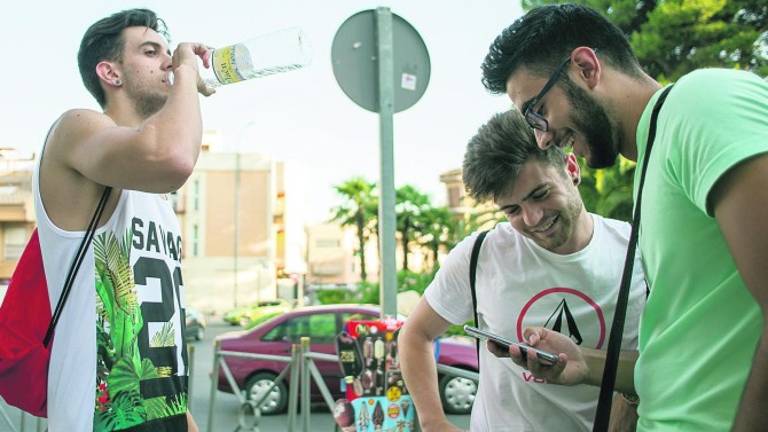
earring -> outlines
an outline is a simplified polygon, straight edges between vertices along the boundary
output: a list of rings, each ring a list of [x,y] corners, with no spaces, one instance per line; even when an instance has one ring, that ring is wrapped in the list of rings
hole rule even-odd
[[[121,85],[121,81],[120,79],[116,79],[114,82],[115,87],[116,86],[120,86]]]

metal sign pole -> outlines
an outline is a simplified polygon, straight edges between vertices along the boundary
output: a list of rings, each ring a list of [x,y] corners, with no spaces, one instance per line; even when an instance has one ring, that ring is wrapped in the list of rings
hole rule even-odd
[[[379,280],[380,280],[380,299],[382,316],[396,316],[397,308],[396,297],[395,234],[396,219],[395,214],[395,203],[393,139],[394,91],[393,77],[394,73],[393,56],[392,15],[390,9],[385,7],[376,8],[378,63],[380,138],[380,181],[379,232],[381,248],[380,254],[381,260]]]
[[[417,31],[405,20],[385,7],[355,13],[343,23],[335,35],[332,47],[332,58],[334,75],[343,91],[360,107],[379,114],[380,150],[380,200],[378,212],[380,253],[380,301],[382,317],[397,315],[397,287],[395,234],[396,230],[393,146],[393,115],[410,107],[418,101],[426,90],[430,76],[430,63],[427,48]]]

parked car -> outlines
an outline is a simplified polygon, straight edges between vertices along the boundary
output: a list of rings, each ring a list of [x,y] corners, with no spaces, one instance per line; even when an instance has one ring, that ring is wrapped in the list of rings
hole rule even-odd
[[[286,312],[291,310],[292,306],[289,301],[282,299],[261,301],[254,304],[233,309],[224,315],[223,320],[232,325],[240,325],[247,328],[252,322],[260,322],[264,317]]]
[[[291,342],[298,342],[300,337],[307,336],[311,338],[310,351],[336,355],[335,338],[349,319],[362,320],[378,319],[379,307],[359,305],[327,305],[299,308],[271,319],[249,331],[232,332],[220,335],[217,339],[220,343],[221,350],[250,353],[291,356]],[[264,393],[288,363],[227,356],[226,362],[238,386],[248,399],[259,400]],[[478,385],[469,379],[439,374],[440,395],[446,412],[460,414],[469,413]],[[442,340],[440,346],[438,363],[477,372],[478,370],[476,349],[472,342],[462,343],[450,340]],[[262,414],[274,414],[284,412],[287,406],[290,374],[270,392],[262,408]],[[340,387],[342,372],[337,361],[316,361],[316,365],[334,399],[343,397]],[[233,393],[222,369],[220,370],[218,387],[220,391]],[[312,401],[321,402],[322,398],[316,386],[312,382]]]
[[[256,306],[245,312],[241,318],[240,324],[243,328],[248,329],[252,328],[268,319],[280,314],[283,314],[293,309],[293,305],[289,301],[282,299],[277,299],[275,300],[259,302]]]
[[[185,312],[186,323],[185,328],[185,338],[188,340],[194,340],[199,341],[204,338],[206,323],[204,315],[194,308],[186,307]]]

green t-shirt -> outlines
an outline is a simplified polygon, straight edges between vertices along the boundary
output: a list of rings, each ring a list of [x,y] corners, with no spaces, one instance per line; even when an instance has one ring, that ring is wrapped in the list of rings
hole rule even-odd
[[[753,74],[730,70],[706,69],[693,72],[681,78],[671,91],[660,112],[655,140],[645,181],[639,244],[651,292],[640,324],[639,344],[640,356],[635,369],[635,384],[640,398],[638,431],[727,431],[731,428],[762,329],[761,311],[739,274],[711,209],[707,209],[708,195],[719,178],[731,168],[751,157],[768,152],[768,83]],[[643,161],[652,109],[661,90],[649,100],[637,129],[638,161]],[[640,170],[638,165],[635,187],[636,197]]]

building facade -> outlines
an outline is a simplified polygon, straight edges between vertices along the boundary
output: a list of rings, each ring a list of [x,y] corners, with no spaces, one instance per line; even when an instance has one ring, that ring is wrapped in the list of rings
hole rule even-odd
[[[276,281],[283,271],[285,263],[285,215],[284,164],[263,155],[252,153],[231,153],[217,152],[209,145],[204,145],[193,174],[176,196],[176,209],[182,228],[186,303],[206,312],[218,312],[276,297]]]
[[[4,296],[8,282],[14,270],[28,239],[34,230],[35,222],[35,214],[31,186],[32,172],[34,165],[34,154],[24,154],[12,149],[0,149],[0,302]]]

